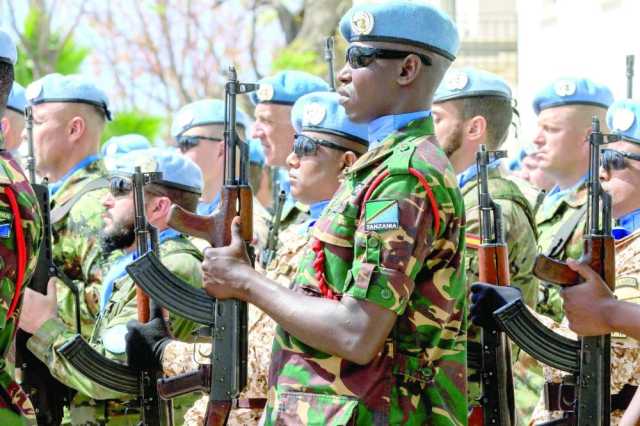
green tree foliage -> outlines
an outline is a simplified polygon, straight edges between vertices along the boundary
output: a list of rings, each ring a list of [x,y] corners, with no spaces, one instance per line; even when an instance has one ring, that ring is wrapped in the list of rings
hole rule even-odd
[[[164,122],[163,117],[149,115],[137,110],[131,111],[124,111],[116,113],[111,122],[108,122],[103,133],[101,141],[103,143],[110,138],[114,136],[119,136],[132,133],[136,133],[144,136],[152,142],[158,137],[162,129]]]
[[[81,65],[90,53],[90,49],[77,44],[72,35],[65,37],[58,31],[51,29],[46,40],[41,40],[42,29],[46,24],[46,18],[41,10],[35,7],[30,9],[25,19],[22,37],[23,46],[20,45],[18,62],[16,66],[16,81],[23,85],[27,85],[32,81],[50,72],[56,72],[67,75],[79,72]]]

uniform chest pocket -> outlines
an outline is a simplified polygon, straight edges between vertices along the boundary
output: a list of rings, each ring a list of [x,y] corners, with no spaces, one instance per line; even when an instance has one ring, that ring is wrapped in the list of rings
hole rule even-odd
[[[274,424],[278,426],[308,425],[315,426],[325,425],[328,426],[338,426],[355,425],[358,401],[356,398],[346,396],[318,394],[299,392],[283,392],[279,394],[274,413],[276,417]]]
[[[313,233],[316,238],[326,243],[341,247],[353,247],[354,236],[358,223],[358,208],[350,203],[350,199],[346,199],[329,210],[329,214],[326,214],[315,224]]]

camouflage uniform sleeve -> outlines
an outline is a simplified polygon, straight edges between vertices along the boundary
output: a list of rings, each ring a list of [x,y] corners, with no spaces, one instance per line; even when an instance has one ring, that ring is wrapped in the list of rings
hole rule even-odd
[[[367,300],[401,315],[404,311],[415,286],[415,279],[418,273],[422,269],[434,238],[433,229],[434,217],[424,190],[416,177],[406,174],[388,176],[383,180],[363,207],[362,215],[356,229],[354,239],[354,256],[353,265],[348,274],[345,293],[357,299]]]
[[[510,269],[510,285],[519,288],[522,292],[524,302],[530,307],[535,308],[538,298],[538,280],[533,274],[533,267],[537,253],[536,236],[534,231],[524,212],[515,202],[503,199],[496,200],[502,210],[505,235],[508,245]],[[467,245],[466,257],[467,265],[467,282],[471,284],[479,280],[479,269],[477,251]],[[466,233],[476,235],[480,235],[480,226],[477,206],[466,211]]]
[[[101,202],[107,192],[103,190],[97,190],[85,194],[70,211],[65,221],[64,228],[57,234],[58,240],[54,246],[54,257],[56,262],[78,287],[79,293],[84,296],[80,299],[81,311],[81,319],[84,330],[90,330],[96,320],[100,290],[102,260],[98,243],[98,236],[103,226],[102,214],[105,210]],[[61,283],[57,286],[58,294],[59,317],[70,328],[75,327],[75,303],[73,293],[65,286]],[[86,339],[90,336],[83,334]]]
[[[27,344],[28,348],[44,363],[48,366],[51,373],[55,378],[64,384],[92,398],[100,400],[107,399],[131,399],[132,397],[109,389],[95,383],[78,371],[62,357],[58,353],[56,349],[60,347],[70,339],[74,337],[75,333],[66,328],[62,321],[56,318],[47,321],[29,340]],[[98,348],[94,346],[94,349],[103,352]]]

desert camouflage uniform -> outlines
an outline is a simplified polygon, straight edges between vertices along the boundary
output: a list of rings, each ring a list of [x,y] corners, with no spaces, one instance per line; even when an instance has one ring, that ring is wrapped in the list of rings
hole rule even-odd
[[[239,398],[266,398],[267,392],[267,379],[271,353],[276,324],[269,316],[253,305],[249,304],[249,317],[248,322],[249,342],[247,386]],[[308,224],[304,223],[290,226],[280,234],[283,244],[277,252],[272,262],[267,268],[265,273],[267,277],[285,286],[289,286],[296,272],[302,250],[309,241]],[[195,370],[199,363],[209,363],[209,359],[202,354],[208,354],[211,349],[211,344],[194,344],[177,341],[173,341],[164,349],[162,362],[165,375],[172,376]],[[230,412],[228,425],[253,425],[258,424],[262,410],[236,409]],[[205,395],[185,414],[185,426],[199,426],[203,425],[209,395]]]
[[[503,223],[509,255],[511,285],[520,289],[525,303],[535,309],[538,297],[538,281],[532,273],[533,266],[537,252],[536,235],[534,216],[528,201],[518,187],[504,176],[502,169],[498,167],[490,167],[488,173],[489,191],[493,199],[501,206]],[[465,257],[467,269],[467,284],[479,281],[477,249],[479,245],[480,231],[477,180],[474,178],[464,184],[461,189],[464,199],[467,220],[466,224],[467,248]],[[468,375],[474,379],[469,381],[469,403],[474,405],[481,395],[478,372],[469,368]],[[518,396],[522,394],[519,388],[525,387],[518,378],[523,375],[525,369],[517,362],[514,366],[514,384],[516,388],[516,408],[518,404]],[[477,342],[474,346],[479,354],[480,335],[478,327],[470,325],[468,332],[468,342]],[[514,358],[518,355],[514,350]]]
[[[300,224],[308,221],[310,216],[308,206],[298,202],[287,199],[282,211],[278,240],[278,249],[282,243],[282,234],[287,227]],[[261,215],[254,214],[254,234],[256,237],[256,253],[261,253],[266,244],[270,225],[273,218],[271,213],[262,207],[261,211]]]
[[[615,294],[618,299],[634,303],[640,303],[640,231],[637,230],[632,234],[615,242],[615,257],[616,285]],[[640,344],[635,339],[629,338],[620,333],[612,334],[611,345],[611,394],[616,395],[627,384],[634,386],[640,386]],[[532,418],[532,424],[561,416],[563,412],[549,412],[545,410],[544,402],[540,401]],[[565,374],[548,366],[543,367],[545,379],[550,382],[561,383]],[[576,339],[576,335],[564,325],[554,324],[549,324],[553,330],[569,338]],[[624,414],[624,410],[616,410],[612,412],[611,425],[617,425]]]
[[[0,193],[0,248],[0,281],[2,288],[0,295],[0,425],[16,425],[27,424],[27,419],[35,420],[35,413],[28,397],[5,369],[5,360],[16,332],[23,292],[36,266],[39,248],[42,240],[42,222],[38,202],[21,167],[8,151],[0,150],[0,185],[3,189]],[[22,225],[20,229],[23,234],[26,252],[24,275],[21,282],[17,282],[20,261],[17,246],[18,236],[14,211],[7,195],[8,190],[14,194]]]
[[[72,402],[71,413],[72,424],[94,424],[105,421],[105,410],[111,417],[109,424],[127,424],[136,425],[139,421],[139,415],[134,408],[129,416],[124,414],[125,407],[121,403],[134,397],[108,389],[93,382],[72,367],[56,350],[74,336],[74,332],[64,325],[58,318],[46,321],[28,342],[29,349],[40,359],[48,365],[53,376],[66,385],[79,391]],[[124,340],[127,322],[138,317],[135,296],[135,284],[128,274],[114,282],[114,289],[103,313],[99,316],[94,328],[90,342],[95,349],[106,357],[126,364]],[[175,275],[191,285],[198,287],[202,286],[201,265],[202,255],[185,237],[180,236],[163,242],[159,246],[163,264]],[[170,315],[170,328],[173,335],[182,340],[192,339],[192,333],[197,325],[181,317]],[[188,397],[186,401],[176,400],[176,408],[190,406],[194,399]],[[102,400],[117,400],[107,402],[108,407],[107,411]],[[113,340],[117,340],[117,345],[109,344]]]
[[[392,134],[360,158],[345,174],[345,179],[313,229],[312,236],[323,244],[324,274],[328,286],[337,294],[372,302],[399,315],[394,328],[380,353],[368,365],[360,365],[313,349],[278,327],[273,347],[269,377],[269,392],[265,416],[266,424],[311,424],[340,425],[355,422],[359,424],[409,424],[454,425],[466,423],[466,288],[464,278],[464,207],[453,170],[433,136],[432,118],[413,120],[406,128]],[[307,245],[292,287],[295,291],[322,298],[313,265],[317,254]],[[410,167],[425,177],[436,199],[440,224],[439,233],[435,235],[435,216],[425,190],[416,177],[409,174]],[[390,173],[377,187],[364,206],[363,198],[372,181],[386,170]]]
[[[98,236],[103,227],[102,215],[105,211],[102,202],[108,191],[106,188],[92,191],[83,195],[62,220],[52,226],[54,242],[53,251],[54,261],[77,286],[80,294],[81,319],[83,337],[89,338],[99,310],[100,284],[105,260],[102,256],[98,241]],[[79,192],[89,183],[98,178],[106,178],[107,173],[102,160],[97,160],[72,174],[51,198],[51,209],[61,206]],[[57,291],[59,312],[58,316],[69,329],[76,330],[75,303],[73,293],[62,283],[58,282]]]

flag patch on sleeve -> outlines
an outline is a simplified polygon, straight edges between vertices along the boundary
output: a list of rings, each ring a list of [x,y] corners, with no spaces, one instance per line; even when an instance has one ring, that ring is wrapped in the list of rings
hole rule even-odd
[[[11,222],[3,222],[5,223],[0,223],[0,238],[8,238],[11,236],[11,232],[12,226]]]
[[[399,220],[399,211],[398,202],[395,200],[375,200],[365,202],[365,231],[385,231],[398,229],[400,227]]]

